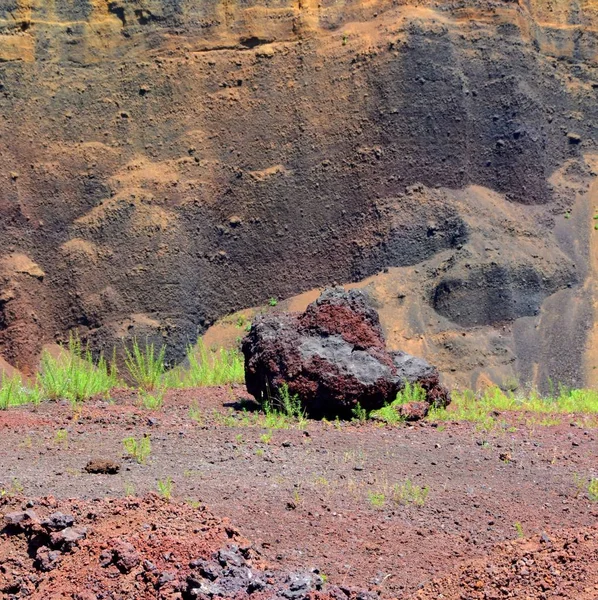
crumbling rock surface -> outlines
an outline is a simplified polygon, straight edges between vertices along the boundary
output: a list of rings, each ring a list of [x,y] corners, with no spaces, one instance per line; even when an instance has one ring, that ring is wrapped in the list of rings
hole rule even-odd
[[[401,352],[388,353],[377,312],[368,302],[364,292],[357,290],[346,291],[342,288],[327,289],[301,314],[284,314],[257,316],[242,344],[247,390],[260,402],[279,399],[282,386],[288,386],[289,394],[298,396],[307,412],[312,417],[349,416],[358,403],[365,410],[374,410],[392,401],[407,382],[420,384],[426,392],[426,406],[446,406],[450,401],[448,391],[440,384],[438,371],[424,360]],[[424,416],[428,411],[414,405],[412,413],[405,407],[405,417],[412,418]]]
[[[92,501],[72,500],[59,502],[65,509],[72,509],[73,515],[57,512],[42,520],[31,509],[15,511],[12,505],[4,516],[5,528],[0,531],[0,597],[12,600],[58,598],[72,598],[78,600],[99,600],[103,598],[129,598],[167,600],[218,599],[297,600],[309,598],[313,600],[366,600],[378,595],[349,587],[324,586],[324,581],[317,570],[289,571],[272,568],[262,559],[258,550],[225,520],[217,519],[204,508],[194,509],[185,504],[151,496],[140,499],[117,499]],[[27,501],[42,514],[59,504],[53,497]],[[49,533],[48,527],[55,528],[73,520],[77,525]],[[20,500],[5,498],[0,503],[0,510],[6,510],[8,503],[17,504]]]

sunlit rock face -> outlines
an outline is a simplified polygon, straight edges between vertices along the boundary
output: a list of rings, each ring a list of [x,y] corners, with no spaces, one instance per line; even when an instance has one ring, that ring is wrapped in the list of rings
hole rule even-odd
[[[542,383],[550,378],[576,384],[591,381],[593,337],[593,184],[597,111],[598,12],[591,4],[487,2],[438,3],[348,2],[64,2],[15,3],[0,1],[0,212],[0,347],[4,360],[23,369],[34,369],[42,344],[64,339],[75,326],[95,349],[108,349],[134,337],[168,344],[168,359],[179,360],[186,346],[215,319],[231,311],[336,282],[358,281],[390,267],[417,282],[414,289],[380,301],[391,314],[396,303],[395,331],[425,337],[424,355],[469,383],[485,372],[493,381],[506,377]],[[477,365],[445,338],[467,333],[488,347],[486,364]],[[506,354],[495,350],[495,335],[501,335]]]

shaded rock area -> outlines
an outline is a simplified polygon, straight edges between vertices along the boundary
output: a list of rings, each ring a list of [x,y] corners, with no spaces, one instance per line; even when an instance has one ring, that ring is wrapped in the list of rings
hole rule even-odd
[[[431,406],[446,406],[450,401],[449,392],[440,384],[438,370],[423,359],[414,357],[403,352],[388,352],[377,312],[368,302],[366,294],[359,290],[346,291],[339,287],[325,290],[317,300],[309,305],[303,314],[288,313],[257,316],[242,344],[247,390],[260,402],[279,398],[285,384],[290,394],[299,396],[303,406],[311,417],[349,417],[358,404],[364,409],[373,410],[393,401],[398,393],[407,383],[420,385],[426,392],[426,407],[414,406],[412,413],[406,407],[404,417],[409,418],[420,418],[426,414]]]

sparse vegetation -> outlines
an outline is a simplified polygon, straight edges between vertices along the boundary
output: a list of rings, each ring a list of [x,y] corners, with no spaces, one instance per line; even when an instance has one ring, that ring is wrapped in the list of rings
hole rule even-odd
[[[598,391],[586,389],[569,390],[563,388],[558,393],[545,396],[533,391],[525,395],[512,392],[506,392],[497,387],[493,387],[480,394],[476,394],[470,390],[459,392],[453,392],[451,406],[441,409],[432,409],[428,418],[435,421],[453,420],[477,422],[491,429],[496,420],[494,412],[513,411],[548,415],[578,413],[598,414]],[[551,420],[547,420],[546,424],[551,424]]]
[[[151,453],[151,443],[149,435],[145,435],[137,441],[134,437],[128,437],[123,440],[123,446],[126,453],[137,462],[140,464],[144,464]]]
[[[363,408],[359,402],[358,401],[356,405],[352,410],[352,412],[354,420],[358,421],[363,422],[367,420],[368,416],[366,409]]]
[[[190,347],[187,352],[187,360],[189,367],[185,370],[175,370],[168,380],[169,387],[185,388],[224,385],[244,382],[244,362],[241,353],[235,349],[228,349],[208,350],[201,339],[196,347]]]
[[[42,395],[52,400],[66,399],[74,405],[100,394],[107,396],[112,389],[118,385],[118,379],[114,361],[110,364],[101,356],[95,362],[89,348],[83,348],[79,337],[74,334],[70,337],[68,345],[60,356],[54,357],[48,351],[43,352],[41,360],[41,368],[38,378],[38,382]]]
[[[143,350],[136,339],[134,339],[131,351],[125,346],[125,364],[131,378],[139,388],[147,392],[151,392],[160,386],[165,372],[165,365],[164,361],[166,348],[162,346],[156,351],[154,344],[146,344]]]
[[[173,482],[170,476],[163,480],[158,480],[157,484],[157,488],[160,495],[165,499],[170,500],[172,496],[173,487]]]
[[[582,494],[586,494],[589,499],[593,502],[598,502],[598,478],[582,476],[577,473],[573,473],[573,478],[576,489],[575,497],[578,497]]]
[[[37,383],[30,387],[25,386],[20,376],[16,374],[10,377],[2,375],[0,381],[0,410],[5,410],[12,406],[17,406],[29,403],[36,405],[41,401],[41,391]]]
[[[0,498],[7,496],[9,497],[22,494],[24,490],[24,488],[20,481],[15,477],[13,477],[10,484],[6,487],[0,488]]]
[[[423,506],[427,499],[429,492],[429,486],[422,487],[413,483],[410,479],[406,479],[405,481],[394,485],[393,490],[393,501],[399,504],[413,504],[417,506]]]
[[[305,413],[298,395],[290,393],[288,385],[284,384],[280,388],[277,396],[273,398],[265,398],[262,402],[262,408],[265,414],[264,419],[264,426],[269,429],[286,429],[294,424],[298,424],[301,428],[306,422]]]
[[[268,305],[272,307],[273,307],[277,306],[278,302],[278,299],[275,297],[271,297],[268,301]]]
[[[403,422],[405,419],[398,411],[399,407],[407,403],[425,401],[426,397],[426,391],[418,384],[413,384],[406,382],[405,386],[402,390],[398,392],[394,401],[379,409],[371,412],[369,417],[392,425]]]
[[[135,495],[135,488],[133,484],[129,482],[125,482],[124,485],[124,493],[126,497],[130,497]]]
[[[63,447],[68,447],[68,431],[65,429],[60,429],[56,432],[55,436],[55,440],[56,444],[61,445],[65,446]]]
[[[162,409],[165,392],[164,388],[158,388],[150,392],[143,389],[139,389],[139,399],[142,407],[148,410],[158,410]]]
[[[368,500],[370,504],[374,507],[379,508],[385,505],[386,501],[386,497],[384,493],[369,490],[368,493]]]
[[[196,401],[189,407],[189,417],[199,425],[203,425],[204,421],[204,416]]]
[[[524,530],[522,524],[519,522],[515,522],[514,525],[517,535],[518,538],[524,538],[525,536]]]

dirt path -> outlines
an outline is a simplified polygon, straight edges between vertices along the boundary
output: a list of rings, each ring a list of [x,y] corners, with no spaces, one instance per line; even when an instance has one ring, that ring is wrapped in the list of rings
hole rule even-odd
[[[37,412],[22,408],[0,413],[0,489],[18,488],[31,498],[51,494],[59,498],[88,499],[123,496],[126,491],[140,495],[156,489],[158,480],[172,479],[174,497],[205,503],[218,517],[228,517],[268,560],[285,569],[318,568],[331,583],[380,590],[385,597],[406,597],[431,580],[448,575],[468,560],[485,560],[498,543],[565,529],[590,527],[598,522],[598,506],[575,486],[581,479],[597,475],[598,435],[595,429],[585,429],[574,416],[555,426],[513,424],[508,418],[491,432],[477,431],[474,424],[459,424],[383,427],[370,423],[364,425],[309,423],[306,429],[268,430],[247,425],[248,417],[239,412],[227,418],[228,405],[243,395],[241,388],[171,392],[163,412],[150,412],[135,408],[126,392],[112,405],[98,403],[86,405],[76,421],[68,405],[42,405]],[[153,447],[145,465],[123,458],[122,439],[131,436],[139,439],[148,433]],[[91,458],[113,459],[123,466],[117,475],[86,474],[84,467]],[[409,481],[429,490],[423,506],[401,502]],[[189,406],[198,405],[204,422],[199,425],[189,417]]]

